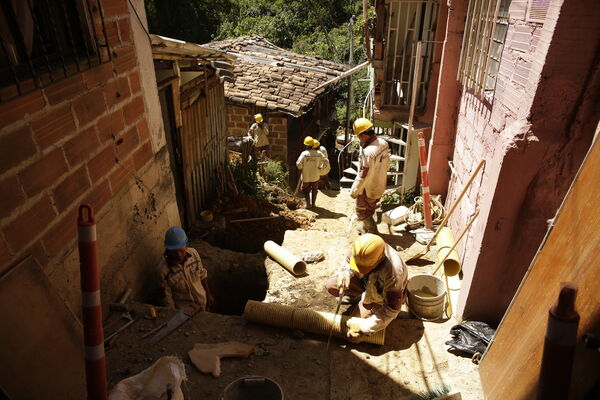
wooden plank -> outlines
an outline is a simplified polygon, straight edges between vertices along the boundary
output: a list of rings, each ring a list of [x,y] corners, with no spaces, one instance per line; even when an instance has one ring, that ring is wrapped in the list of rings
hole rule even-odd
[[[82,399],[86,398],[83,334],[83,328],[77,318],[66,305],[39,266],[32,258],[28,257],[0,277],[0,319],[2,328],[0,330],[0,386],[9,399]]]
[[[555,219],[555,224],[537,253],[498,329],[495,337],[480,365],[481,382],[487,399],[524,399],[534,397],[537,384],[549,309],[555,302],[559,292],[560,283],[568,281],[578,285],[576,308],[580,315],[577,349],[570,398],[583,398],[597,378],[600,367],[598,352],[584,348],[581,339],[583,334],[589,332],[598,333],[600,298],[598,288],[598,278],[600,274],[600,236],[597,229],[600,224],[600,186],[597,181],[600,174],[600,146],[597,140],[589,152]]]

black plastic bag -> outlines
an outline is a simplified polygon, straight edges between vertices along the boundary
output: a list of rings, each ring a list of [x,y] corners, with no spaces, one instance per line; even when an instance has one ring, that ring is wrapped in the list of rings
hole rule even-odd
[[[450,352],[457,351],[466,353],[472,356],[477,353],[483,354],[490,342],[496,330],[492,328],[486,323],[477,321],[468,321],[454,326],[450,330],[451,335],[453,336],[452,340],[447,341],[445,344],[451,346],[449,350]]]

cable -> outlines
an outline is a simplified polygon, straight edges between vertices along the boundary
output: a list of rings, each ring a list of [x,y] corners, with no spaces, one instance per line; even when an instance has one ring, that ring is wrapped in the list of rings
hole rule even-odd
[[[413,229],[421,225],[423,225],[424,221],[423,212],[423,198],[420,196],[415,197],[415,202],[409,209],[406,215],[406,221],[408,229]],[[445,209],[439,200],[433,197],[431,198],[432,208],[432,224],[440,224],[442,221],[445,213]]]
[[[151,37],[149,33],[142,22],[140,17],[139,16],[136,9],[132,3],[131,4],[131,0],[128,0],[129,5],[130,5],[134,12],[136,16],[138,21],[139,21],[140,25],[144,31],[147,35],[148,39],[149,39],[150,43],[152,42]]]

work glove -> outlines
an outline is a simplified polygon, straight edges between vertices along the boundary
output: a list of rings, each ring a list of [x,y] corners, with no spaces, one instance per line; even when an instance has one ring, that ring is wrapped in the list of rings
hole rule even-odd
[[[359,343],[365,340],[367,335],[363,332],[362,328],[362,324],[363,318],[358,318],[353,317],[348,319],[346,323],[348,329],[346,335],[348,340],[353,343]]]

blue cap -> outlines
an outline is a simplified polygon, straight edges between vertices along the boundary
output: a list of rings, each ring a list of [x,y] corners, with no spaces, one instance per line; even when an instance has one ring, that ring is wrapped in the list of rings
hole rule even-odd
[[[181,227],[177,226],[173,226],[168,229],[165,234],[165,240],[164,238],[165,245],[168,250],[177,250],[182,248],[188,243],[188,239],[186,233]]]

